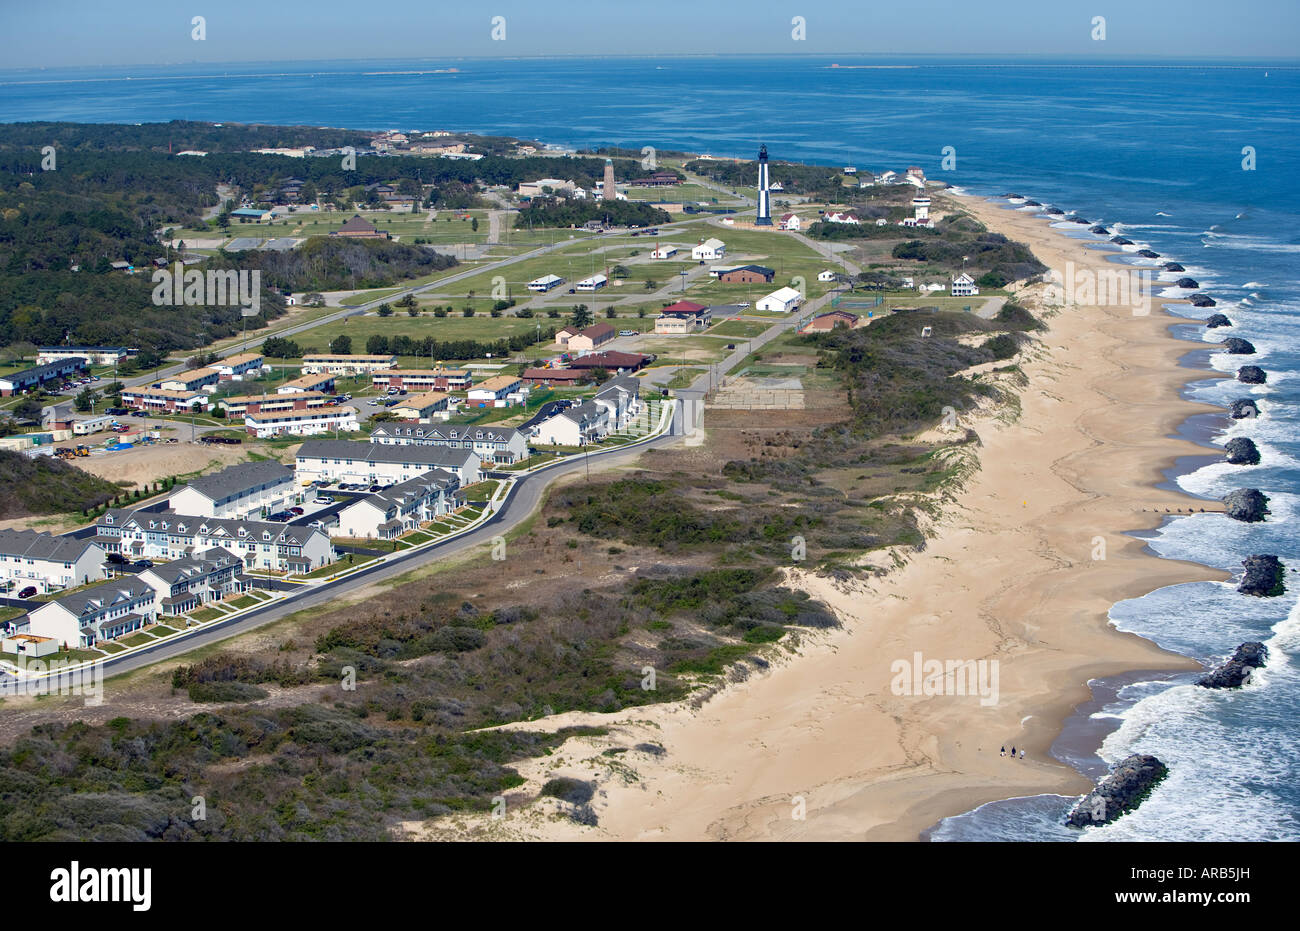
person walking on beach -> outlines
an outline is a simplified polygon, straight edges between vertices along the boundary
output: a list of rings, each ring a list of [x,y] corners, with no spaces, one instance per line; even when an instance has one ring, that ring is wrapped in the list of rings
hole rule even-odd
[[[1006,748],[1004,744],[1000,749],[1000,755],[1005,758],[1006,754]]]
[[[1022,759],[1024,758],[1025,752],[1022,747],[1020,751],[1019,758]]]
[[[1016,758],[1016,748],[1013,746],[1011,749],[1011,758],[1014,759]]]

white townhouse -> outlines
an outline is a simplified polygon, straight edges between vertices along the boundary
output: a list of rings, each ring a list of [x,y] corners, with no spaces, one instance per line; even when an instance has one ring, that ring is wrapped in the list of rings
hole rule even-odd
[[[169,511],[110,509],[96,521],[96,541],[108,552],[118,552],[132,559],[182,559],[196,552],[220,547],[239,557],[245,568],[279,572],[307,572],[332,562],[335,555],[327,534],[314,527],[285,523],[200,517]]]
[[[295,471],[299,481],[308,482],[317,480],[350,483],[383,484],[404,482],[435,469],[443,469],[456,475],[462,486],[476,483],[480,478],[480,457],[473,449],[423,445],[387,445],[379,443],[336,440],[311,440],[303,443],[296,455]]]
[[[221,518],[240,518],[278,511],[300,501],[293,470],[277,462],[266,460],[233,465],[218,472],[196,478],[170,493],[167,506],[178,513]]]
[[[594,403],[605,408],[608,413],[610,430],[615,432],[625,429],[628,424],[639,412],[640,382],[634,377],[627,375],[618,375],[603,384],[594,396]]]
[[[505,465],[516,463],[528,455],[528,438],[523,431],[511,427],[385,423],[376,426],[370,436],[370,442],[386,445],[421,445],[471,449],[478,455],[484,464]]]
[[[49,601],[30,611],[26,633],[41,637],[48,637],[72,648],[87,648],[98,642],[119,637],[153,622],[157,615],[157,592],[147,583],[133,576],[124,576]]]
[[[244,424],[247,433],[259,439],[280,436],[310,436],[333,431],[356,432],[359,428],[356,409],[348,406],[324,406],[326,407],[277,411],[259,411],[255,413],[245,413]]]
[[[232,380],[243,380],[245,376],[255,376],[262,370],[264,363],[264,357],[257,353],[242,353],[219,360],[211,366],[217,371],[221,381]]]
[[[390,540],[453,511],[465,504],[459,481],[455,475],[443,469],[434,469],[420,476],[376,493],[359,498],[338,512],[338,522],[332,531],[333,535],[351,538]]]
[[[709,238],[692,248],[692,258],[696,261],[713,261],[721,259],[725,256],[726,247],[724,242],[716,238]]]
[[[534,425],[534,436],[538,442],[544,445],[569,446],[580,446],[595,442],[608,435],[611,431],[610,412],[607,406],[591,401],[586,401],[580,405],[568,408]]]
[[[30,587],[35,587],[38,594],[85,584],[105,577],[104,567],[105,550],[92,539],[79,539],[28,530],[7,530],[0,530],[0,585],[12,596]]]
[[[246,592],[252,587],[251,581],[242,573],[243,563],[241,559],[225,549],[213,548],[194,555],[152,567],[139,573],[136,577],[150,586],[157,594],[156,608],[162,616],[175,616],[194,610],[207,602]]]
[[[377,371],[395,368],[397,359],[396,355],[368,354],[307,354],[302,357],[301,371],[304,375],[325,373],[343,376],[369,375]]]

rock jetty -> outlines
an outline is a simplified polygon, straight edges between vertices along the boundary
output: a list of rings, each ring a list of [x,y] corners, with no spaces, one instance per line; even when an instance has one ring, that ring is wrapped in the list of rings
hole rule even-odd
[[[1153,755],[1134,754],[1121,761],[1101,782],[1073,808],[1066,820],[1067,826],[1081,828],[1090,825],[1108,824],[1137,807],[1168,774],[1168,767]]]
[[[1247,557],[1243,562],[1245,572],[1237,590],[1240,593],[1261,597],[1276,597],[1285,593],[1285,566],[1277,556],[1269,554],[1259,554]]]
[[[1215,313],[1206,319],[1206,328],[1229,327],[1233,326],[1231,320],[1222,313]]]
[[[1264,384],[1267,380],[1267,374],[1263,369],[1255,365],[1247,365],[1242,367],[1238,370],[1237,379],[1241,382],[1249,384]]]
[[[1248,398],[1241,398],[1233,401],[1231,412],[1232,419],[1245,419],[1258,417],[1260,412],[1254,399]]]
[[[1203,687],[1217,689],[1238,688],[1249,682],[1251,673],[1257,669],[1263,668],[1267,659],[1269,649],[1261,642],[1248,642],[1240,645],[1234,652],[1231,658],[1197,679],[1196,684]]]
[[[1247,488],[1234,490],[1222,498],[1227,515],[1232,519],[1244,522],[1262,522],[1270,512],[1267,506],[1269,499],[1257,489]]]
[[[1225,443],[1226,461],[1231,464],[1238,465],[1257,465],[1260,461],[1260,454],[1256,445],[1249,437],[1236,437]]]

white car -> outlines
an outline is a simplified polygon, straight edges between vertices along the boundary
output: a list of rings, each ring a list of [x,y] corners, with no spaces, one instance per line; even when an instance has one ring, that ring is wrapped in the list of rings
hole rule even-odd
[[[323,497],[318,497],[313,500],[313,504],[324,506],[335,504],[334,499]]]

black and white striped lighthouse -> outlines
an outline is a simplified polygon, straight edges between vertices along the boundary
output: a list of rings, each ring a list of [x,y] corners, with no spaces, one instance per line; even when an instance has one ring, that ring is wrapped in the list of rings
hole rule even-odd
[[[765,143],[760,147],[758,158],[758,191],[757,212],[755,226],[772,226],[769,181],[768,157]]]

